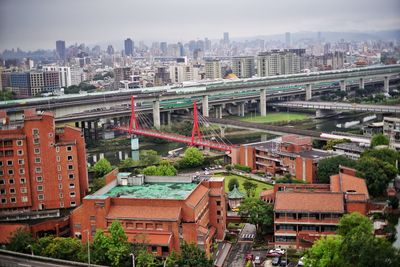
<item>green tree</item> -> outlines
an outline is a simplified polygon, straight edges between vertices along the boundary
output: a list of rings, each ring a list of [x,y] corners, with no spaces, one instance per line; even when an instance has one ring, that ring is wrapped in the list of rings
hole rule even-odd
[[[245,198],[242,202],[239,208],[239,214],[243,220],[247,222],[256,225],[257,233],[262,234],[267,233],[270,228],[271,230],[273,223],[273,209],[272,205],[266,203],[258,198]]]
[[[159,164],[160,160],[160,156],[158,155],[156,151],[152,150],[144,150],[140,152],[140,163],[142,166],[146,166],[155,165]]]
[[[236,184],[236,188],[239,188],[239,183],[237,179],[238,178],[234,178],[230,179],[228,183],[228,187],[229,191],[232,191],[234,188]]]
[[[91,192],[95,192],[98,191],[98,190],[106,185],[106,182],[104,177],[99,177],[101,178],[94,178],[91,185]]]
[[[392,149],[387,148],[383,148],[381,149],[369,149],[363,152],[361,156],[362,157],[368,157],[375,158],[384,162],[390,163],[391,164],[396,167],[396,161],[400,160],[400,152],[396,151]]]
[[[348,139],[330,139],[332,140],[328,140],[326,145],[324,146],[323,147],[324,150],[332,150],[334,146],[338,144],[352,142]]]
[[[396,209],[399,207],[399,200],[395,195],[394,197],[390,197],[388,200],[388,203],[391,208]]]
[[[126,159],[121,161],[118,166],[120,167],[118,168],[129,168],[139,166],[140,162],[140,161],[133,160],[132,158],[126,158]]]
[[[364,216],[357,212],[352,212],[354,213],[347,214],[343,216],[340,220],[339,225],[337,231],[338,234],[344,237],[360,233],[371,233],[372,235],[373,228],[370,220],[365,216]]]
[[[34,244],[35,240],[30,232],[23,229],[24,228],[18,228],[12,235],[9,239],[9,244],[7,245],[7,249],[10,250],[23,253],[30,253],[30,249],[32,249],[28,246],[32,246]]]
[[[200,250],[198,246],[194,243],[188,244],[186,242],[182,242],[181,247],[181,254],[178,261],[178,266],[193,267],[212,267],[213,263],[212,259],[209,259],[204,251]]]
[[[248,180],[247,180],[243,182],[243,186],[245,190],[248,197],[255,197],[255,191],[257,187],[257,184],[254,183]]]
[[[371,147],[373,148],[380,145],[389,145],[389,138],[386,136],[382,134],[377,134],[373,136],[371,140]]]
[[[385,162],[375,158],[367,157],[362,157],[357,163],[357,176],[360,177],[365,178],[369,193],[375,197],[383,195],[386,189],[389,182],[395,178],[397,171],[395,167],[389,163]]]
[[[179,165],[183,168],[192,168],[197,167],[202,165],[204,161],[204,157],[203,154],[198,148],[194,147],[191,147],[187,148],[182,159],[179,161]]]
[[[107,159],[103,158],[96,162],[92,169],[94,172],[95,178],[99,178],[102,177],[113,170],[113,169],[110,163]]]
[[[179,259],[179,255],[174,251],[172,251],[169,255],[166,260],[165,266],[168,267],[174,267],[178,266]]]
[[[119,221],[113,221],[109,229],[110,235],[105,235],[103,231],[99,230],[96,232],[92,246],[94,263],[109,265],[114,266],[121,266],[129,261],[129,256],[130,246],[127,240],[127,237],[121,224]]]
[[[14,95],[12,91],[6,90],[2,90],[4,91],[0,91],[0,101],[5,101],[12,100],[14,99]]]
[[[143,170],[143,174],[147,175],[160,176],[173,176],[177,175],[177,171],[174,166],[172,166],[169,162],[164,160],[165,161],[161,161],[159,166],[151,166],[147,167]]]
[[[322,267],[332,267],[343,266],[343,262],[341,256],[342,236],[331,236],[323,237],[315,242],[312,247],[306,253],[304,262],[305,266]]]
[[[323,183],[329,183],[330,181],[330,176],[334,175],[339,173],[339,165],[350,167],[355,167],[356,163],[355,161],[348,158],[344,156],[340,155],[341,156],[337,156],[323,159],[318,162],[317,172],[318,182]]]
[[[151,267],[156,266],[156,259],[153,254],[149,253],[147,250],[143,249],[137,252],[135,256],[135,260],[136,266],[141,267]]]
[[[81,261],[83,253],[83,247],[81,241],[75,238],[67,237],[54,237],[51,241],[47,246],[43,248],[41,252],[41,256],[49,257],[54,258],[73,261]]]

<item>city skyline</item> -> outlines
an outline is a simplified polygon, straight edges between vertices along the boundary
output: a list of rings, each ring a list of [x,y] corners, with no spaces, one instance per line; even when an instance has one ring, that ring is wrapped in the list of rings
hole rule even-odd
[[[0,45],[0,50],[15,48],[19,47],[24,50],[34,50],[39,48],[54,49],[56,40],[65,40],[67,44],[80,43],[94,44],[120,41],[123,46],[123,40],[130,37],[135,41],[173,41],[208,38],[213,39],[222,39],[223,32],[229,32],[231,39],[242,37],[280,34],[284,37],[285,32],[326,31],[367,32],[398,29],[400,24],[400,2],[393,0],[386,0],[381,2],[356,0],[350,3],[340,0],[330,4],[314,0],[309,0],[304,3],[291,3],[287,0],[279,2],[252,0],[244,6],[234,5],[226,0],[215,2],[205,0],[201,6],[195,5],[179,0],[174,0],[166,2],[150,1],[136,3],[123,0],[116,2],[116,10],[112,10],[107,1],[92,1],[88,0],[69,3],[67,7],[59,1],[38,0],[33,2],[21,1],[11,1],[5,0],[0,5],[0,37],[2,41]],[[21,17],[17,20],[14,18],[16,13]],[[310,9],[314,10],[310,16]]]

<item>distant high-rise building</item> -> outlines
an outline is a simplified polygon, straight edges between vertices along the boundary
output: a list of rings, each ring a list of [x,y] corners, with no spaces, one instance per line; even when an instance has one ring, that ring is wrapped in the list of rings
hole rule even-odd
[[[232,71],[237,77],[242,78],[250,78],[254,75],[255,69],[254,57],[252,56],[242,56],[240,57],[233,57],[232,60]]]
[[[59,59],[64,60],[66,59],[66,54],[65,41],[61,40],[57,40],[59,41],[56,41],[56,51]]]
[[[168,68],[167,66],[157,66],[156,69],[154,77],[154,85],[156,86],[160,86],[165,85],[171,82],[170,77],[170,75],[168,71],[167,72]]]
[[[107,49],[107,53],[110,55],[113,55],[115,53],[114,49],[112,45],[108,45]]]
[[[56,66],[44,66],[43,69],[43,71],[57,71],[59,72],[59,76],[60,86],[64,88],[72,85],[71,82],[71,72],[70,67]]]
[[[160,45],[161,54],[164,56],[167,54],[168,46],[167,47],[167,42],[161,42]]]
[[[114,89],[117,89],[121,87],[120,82],[126,80],[131,80],[131,77],[133,73],[131,68],[129,67],[124,67],[122,68],[115,68],[114,71]]]
[[[273,50],[270,52],[263,52],[258,55],[257,59],[257,63],[258,76],[262,77],[286,74],[292,74],[300,72],[300,57],[296,54],[292,52],[286,51]]]
[[[125,55],[128,56],[133,56],[134,46],[134,45],[133,41],[129,38],[124,41]]]
[[[209,51],[211,48],[211,40],[210,40],[207,38],[205,38],[204,42],[205,48],[204,46],[205,50],[205,51]]]
[[[199,70],[200,69],[192,66],[193,65],[180,64],[176,64],[178,65],[173,65],[169,67],[170,80],[174,83],[181,83],[185,81],[193,81],[200,80]]]
[[[317,39],[318,43],[321,43],[322,41],[322,36],[321,32],[318,32],[317,35]]]
[[[214,59],[210,59],[205,61],[205,78],[208,79],[215,79],[222,78],[221,69],[221,64],[220,60]]]
[[[223,40],[224,44],[228,45],[230,43],[229,36],[229,32],[224,32],[223,35]]]
[[[290,48],[291,46],[291,34],[290,32],[286,32],[285,35],[285,42],[286,48]]]

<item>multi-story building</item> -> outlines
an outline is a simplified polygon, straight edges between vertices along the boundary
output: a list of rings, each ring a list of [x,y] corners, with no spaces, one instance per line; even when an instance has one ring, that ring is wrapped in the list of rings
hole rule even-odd
[[[156,86],[160,86],[165,85],[171,82],[170,74],[168,71],[168,67],[166,66],[157,66],[156,69],[154,77],[154,85]]]
[[[384,117],[383,122],[383,133],[387,136],[389,137],[390,143],[391,146],[398,150],[400,150],[400,118],[392,117]]]
[[[330,180],[330,184],[310,185],[306,184],[275,184],[272,197],[274,198],[274,242],[276,247],[285,247],[306,248],[311,246],[313,242],[323,236],[334,234],[339,223],[340,217],[347,213],[358,212],[364,215],[368,215],[369,205],[369,196],[365,180],[355,176],[355,170],[347,168],[341,167],[339,174],[331,176]]]
[[[66,54],[65,41],[61,40],[57,40],[59,41],[56,41],[56,51],[59,59],[64,60],[66,59]]]
[[[316,174],[319,160],[335,155],[333,152],[329,152],[318,150],[312,148],[312,139],[308,137],[301,137],[294,135],[286,135],[279,139],[251,144],[242,145],[238,148],[233,150],[231,154],[232,163],[244,165],[271,175],[278,175],[282,176],[286,174],[290,174],[298,179],[311,183],[316,182],[317,175]]]
[[[129,38],[124,41],[124,45],[125,55],[128,56],[133,56],[134,48],[134,42]]]
[[[10,85],[12,90],[16,95],[18,97],[26,97],[30,96],[30,83],[29,79],[30,74],[27,72],[14,72],[10,73]]]
[[[221,68],[221,64],[220,60],[214,59],[210,59],[205,61],[205,78],[208,79],[218,79],[222,78]]]
[[[24,115],[24,120],[22,125],[17,126],[5,124],[0,131],[0,211],[5,216],[20,215],[24,212],[68,208],[80,205],[81,199],[88,191],[88,183],[86,163],[86,156],[84,139],[79,129],[68,126],[59,129],[55,128],[54,116],[50,113],[37,114],[35,110],[25,110]],[[2,111],[1,117],[6,118],[6,114]]]
[[[132,176],[128,173],[118,173],[117,169],[106,176],[107,185],[95,193],[84,198],[82,205],[74,210],[71,215],[71,228],[75,237],[81,238],[83,242],[86,242],[88,235],[91,240],[98,228],[106,231],[114,220],[120,221],[128,237],[128,241],[146,244],[151,252],[158,256],[166,256],[173,251],[179,251],[181,242],[195,243],[209,255],[212,250],[212,244],[215,239],[222,240],[225,234],[226,218],[226,204],[224,188],[224,178],[214,178],[198,183],[193,182],[192,177],[172,177]]]
[[[68,87],[72,85],[71,78],[71,69],[70,67],[58,66],[44,66],[42,70],[46,72],[50,71],[55,72],[59,72],[59,76],[60,86],[64,88]]]
[[[58,71],[45,71],[47,72],[43,72],[43,77],[44,85],[43,90],[46,92],[53,92],[59,90],[60,90],[61,86],[60,85],[60,76]]]
[[[191,65],[187,64],[174,64],[176,65],[171,65],[169,68],[169,73],[171,82],[176,83],[181,83],[185,81],[193,81],[200,80],[201,78],[199,74],[199,68],[196,68]]]
[[[33,96],[34,96],[41,93],[44,88],[44,79],[43,74],[42,72],[32,71],[29,73],[30,77],[30,95]]]
[[[123,67],[121,68],[114,68],[114,89],[118,89],[121,85],[120,82],[122,81],[131,80],[132,73],[132,69],[129,67]]]
[[[252,56],[243,56],[239,57],[233,57],[232,60],[232,72],[239,78],[251,78],[255,73],[255,68],[254,57]]]
[[[71,75],[71,85],[78,85],[85,80],[83,69],[79,67],[74,67],[70,69]]]
[[[300,57],[295,53],[285,50],[286,51],[273,50],[270,52],[263,52],[258,54],[257,60],[257,64],[258,76],[262,77],[269,76],[290,74],[299,73],[300,71]]]

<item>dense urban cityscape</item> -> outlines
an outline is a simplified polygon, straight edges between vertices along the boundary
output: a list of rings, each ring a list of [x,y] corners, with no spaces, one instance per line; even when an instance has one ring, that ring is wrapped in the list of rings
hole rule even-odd
[[[347,6],[341,15],[336,13],[338,6],[313,0],[306,4],[252,0],[241,8],[225,1],[213,3],[208,0],[196,7],[178,0],[167,3],[140,3],[118,0],[118,14],[113,14],[108,2],[86,0],[66,6],[56,1],[40,0],[36,2],[7,0],[0,4],[0,191],[0,266],[131,266],[146,267],[205,266],[232,267],[310,266],[314,267],[369,266],[400,266],[400,29],[400,5],[396,1],[340,3]],[[14,16],[17,11],[26,18],[17,21]]]

